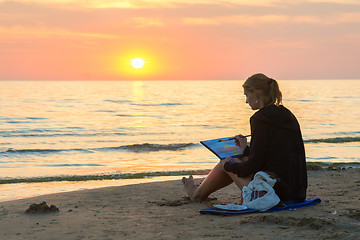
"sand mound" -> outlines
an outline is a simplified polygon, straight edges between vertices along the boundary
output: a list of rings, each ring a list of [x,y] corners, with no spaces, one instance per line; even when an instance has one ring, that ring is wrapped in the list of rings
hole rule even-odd
[[[24,212],[29,213],[44,213],[53,212],[57,212],[60,210],[54,205],[48,206],[45,201],[41,202],[43,203],[37,204],[34,203],[29,206],[29,208]]]

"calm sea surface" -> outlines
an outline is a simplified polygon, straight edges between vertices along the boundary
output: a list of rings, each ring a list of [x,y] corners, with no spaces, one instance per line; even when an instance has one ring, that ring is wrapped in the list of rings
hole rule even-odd
[[[126,179],[152,175],[157,176],[180,175],[183,171],[209,169],[218,162],[217,157],[200,145],[198,141],[249,133],[249,118],[254,113],[245,102],[242,87],[242,81],[98,81],[92,82],[70,81],[0,81],[0,189],[0,201],[17,198],[28,188],[32,193],[42,184],[50,192],[65,191],[73,188],[65,187],[64,181],[82,182],[86,187],[116,185],[112,179]],[[302,128],[308,162],[336,163],[355,166],[360,165],[360,80],[300,80],[298,81],[279,81],[283,94],[283,103],[297,116]],[[61,186],[59,190],[55,190],[54,185]]]

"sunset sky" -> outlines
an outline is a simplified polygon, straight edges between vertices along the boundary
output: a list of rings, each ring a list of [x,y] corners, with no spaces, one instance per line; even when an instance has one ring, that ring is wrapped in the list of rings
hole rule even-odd
[[[102,0],[22,0],[4,1],[0,0],[0,80],[194,80],[212,80],[243,79],[253,73],[262,72],[277,79],[360,79],[360,0],[189,0]],[[145,62],[144,67],[136,69],[130,65],[133,58],[142,58]]]

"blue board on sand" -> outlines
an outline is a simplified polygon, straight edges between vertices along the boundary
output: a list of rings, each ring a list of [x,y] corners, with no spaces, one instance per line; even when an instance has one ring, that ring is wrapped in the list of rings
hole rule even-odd
[[[239,210],[227,210],[221,209],[214,207],[210,207],[212,208],[201,209],[200,212],[201,214],[205,214],[226,215],[237,215],[255,213],[260,213],[261,211],[253,209]],[[305,200],[302,202],[292,204],[288,204],[280,207],[274,207],[268,210],[262,212],[271,212],[284,210],[291,209],[295,209],[303,207],[306,207],[314,205],[321,203],[321,199],[319,198],[315,198],[313,199],[309,199]]]

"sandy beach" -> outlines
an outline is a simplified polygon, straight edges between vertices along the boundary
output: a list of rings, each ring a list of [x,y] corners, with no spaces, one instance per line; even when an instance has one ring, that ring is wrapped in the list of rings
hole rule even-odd
[[[288,210],[270,213],[262,213],[234,216],[200,215],[199,210],[216,204],[239,203],[239,190],[233,185],[212,194],[209,201],[201,203],[193,203],[189,201],[183,190],[181,180],[140,184],[117,187],[111,187],[47,195],[0,203],[0,239],[174,239],[360,239],[360,169],[319,170],[312,170],[308,171],[309,177],[308,199],[318,197],[324,200],[321,204],[292,211]],[[43,201],[59,208],[59,212],[25,214],[26,209],[33,203],[39,203]]]

